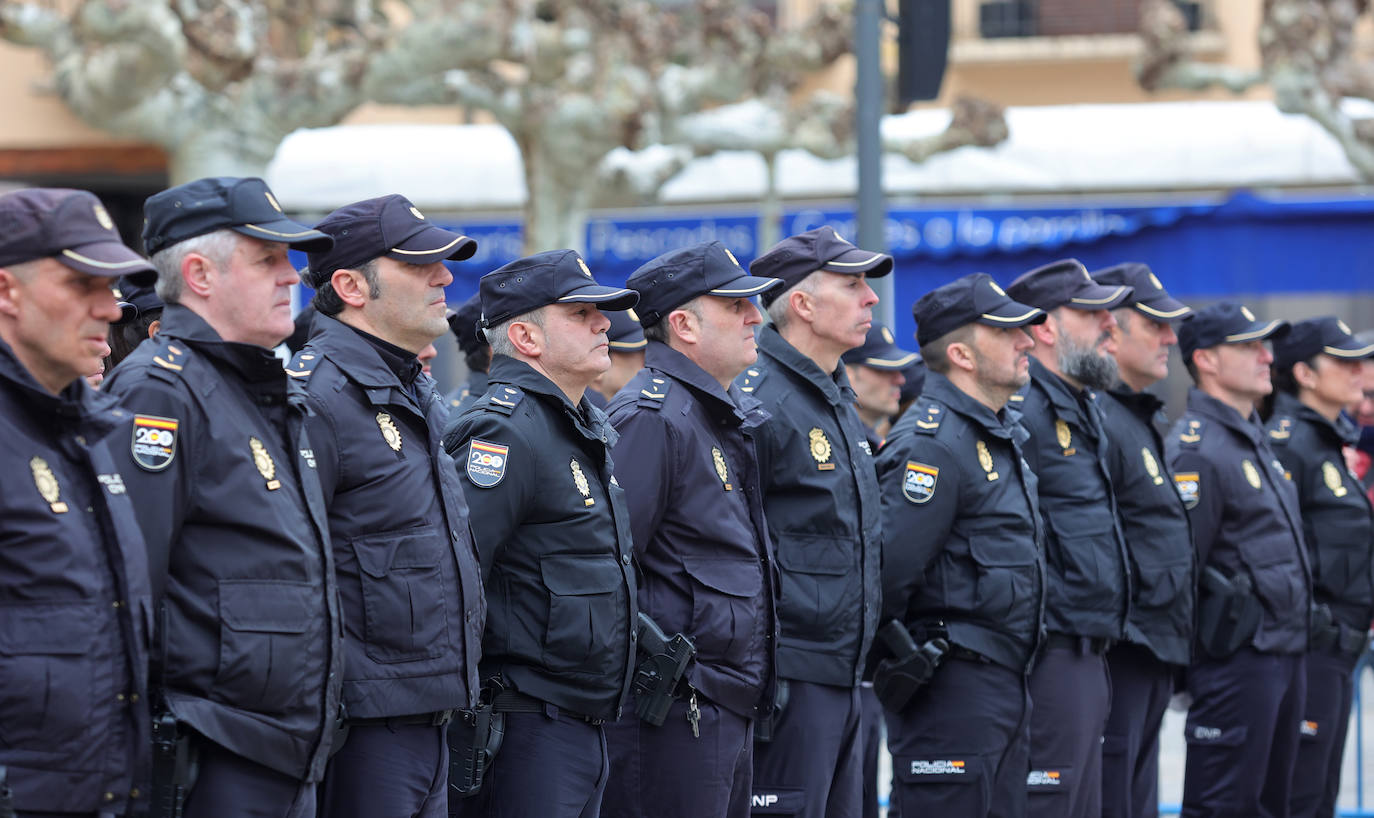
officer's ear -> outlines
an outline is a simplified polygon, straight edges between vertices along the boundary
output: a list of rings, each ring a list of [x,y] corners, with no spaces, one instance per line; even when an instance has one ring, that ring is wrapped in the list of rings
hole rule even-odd
[[[188,252],[183,257],[181,263],[181,273],[185,287],[198,296],[207,298],[213,289],[211,279],[216,266],[209,258],[197,252]]]
[[[1294,380],[1301,389],[1312,390],[1316,388],[1318,379],[1318,375],[1314,368],[1305,361],[1299,361],[1293,365],[1292,370]]]
[[[948,344],[946,348],[946,358],[952,367],[971,373],[976,370],[976,359],[971,344],[961,341],[955,341]]]
[[[0,268],[0,314],[11,317],[17,317],[20,280],[10,268]]]
[[[161,324],[160,318],[152,321],[149,325],[147,331],[147,336],[151,340],[160,328]]]
[[[545,337],[540,327],[535,322],[521,321],[512,321],[506,326],[507,338],[517,351],[523,356],[530,358],[537,358],[541,356],[545,345]]]
[[[1033,324],[1028,326],[1033,341],[1038,346],[1054,347],[1057,343],[1058,331],[1058,318],[1050,313],[1049,320],[1037,324]]]
[[[360,309],[367,303],[371,288],[361,272],[353,269],[338,269],[333,272],[329,284],[334,290],[336,294],[345,305]]]
[[[675,336],[679,338],[685,343],[694,345],[700,343],[701,339],[700,325],[695,316],[690,310],[679,308],[671,312],[662,320],[666,321],[670,336]]]
[[[1219,370],[1219,360],[1218,347],[1198,349],[1193,351],[1193,363],[1196,370],[1200,375],[1215,376]]]

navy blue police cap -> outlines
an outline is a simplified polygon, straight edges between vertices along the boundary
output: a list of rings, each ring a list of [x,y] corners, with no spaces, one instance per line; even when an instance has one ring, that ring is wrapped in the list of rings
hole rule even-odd
[[[1357,340],[1348,326],[1336,316],[1323,316],[1293,323],[1288,331],[1275,339],[1273,345],[1275,365],[1280,368],[1287,368],[1300,361],[1309,361],[1317,355],[1322,354],[1343,359],[1362,359],[1374,357],[1374,344],[1364,344]]]
[[[476,241],[466,236],[443,229],[433,224],[404,196],[392,194],[349,204],[334,211],[316,224],[316,229],[335,239],[332,248],[310,253],[307,269],[301,273],[302,281],[313,288],[318,288],[330,280],[335,270],[356,268],[379,257],[420,265],[446,260],[466,260],[478,249]]]
[[[1289,332],[1289,323],[1282,320],[1260,321],[1247,307],[1233,302],[1221,302],[1196,311],[1192,319],[1183,323],[1177,331],[1180,351],[1185,361],[1190,360],[1193,351],[1225,344],[1244,343],[1257,340],[1263,340]]]
[[[922,357],[918,355],[914,361],[902,370],[905,380],[899,389],[899,401],[904,402],[913,401],[922,394],[927,372],[927,368]]]
[[[823,226],[782,240],[752,262],[749,269],[753,275],[783,279],[784,285],[763,295],[763,304],[769,305],[784,293],[814,272],[821,270],[829,272],[878,278],[890,274],[895,263],[890,255],[863,250],[838,235],[832,226]]]
[[[1099,284],[1111,287],[1128,286],[1134,291],[1124,304],[1152,320],[1168,323],[1189,319],[1193,313],[1192,309],[1170,295],[1148,265],[1138,262],[1125,262],[1093,272],[1091,277]]]
[[[874,321],[866,335],[864,343],[860,346],[847,351],[841,357],[846,364],[861,365],[880,370],[903,370],[917,360],[918,354],[901,348],[895,343],[895,339],[890,329],[880,322]]]
[[[122,315],[114,324],[128,324],[143,315],[163,310],[166,305],[156,293],[154,285],[151,281],[141,283],[133,278],[124,275],[116,282],[115,293]]]
[[[543,252],[513,261],[482,277],[478,283],[482,307],[481,327],[489,328],[544,306],[556,303],[592,303],[605,310],[624,310],[635,306],[640,296],[632,290],[598,285],[584,261],[574,250],[565,249]]]
[[[0,267],[51,257],[69,268],[91,276],[112,278],[123,275],[150,285],[157,276],[150,263],[124,244],[109,214],[95,195],[83,190],[47,188],[31,188],[0,195]]]
[[[1048,311],[1061,307],[1089,311],[1114,309],[1127,301],[1133,294],[1132,287],[1122,284],[1107,286],[1095,282],[1082,263],[1075,259],[1063,259],[1031,270],[1018,277],[1006,289],[1007,293],[1018,301]]]
[[[155,194],[145,201],[143,237],[146,252],[151,255],[182,241],[222,229],[228,229],[262,241],[283,243],[310,254],[325,251],[334,243],[330,236],[287,218],[276,198],[262,179],[253,177],[210,177],[183,184]]]
[[[451,310],[447,317],[450,328],[456,339],[459,347],[464,355],[475,354],[488,344],[478,329],[482,311],[480,294],[475,293],[455,310]]]
[[[642,265],[627,279],[627,286],[640,294],[638,312],[641,326],[654,326],[675,309],[702,294],[730,298],[752,297],[779,287],[783,282],[776,278],[754,276],[745,271],[731,252],[720,241],[711,241],[669,251]]]
[[[611,322],[611,326],[607,331],[610,352],[632,352],[645,349],[647,345],[647,341],[637,314],[636,310],[632,309],[617,311],[606,311],[606,316]],[[643,297],[641,294],[641,305]]]
[[[997,327],[1011,328],[1046,322],[1047,316],[1045,310],[1013,300],[987,273],[974,273],[955,280],[925,294],[913,305],[913,315],[917,324],[917,344],[922,346],[970,323],[977,323]]]

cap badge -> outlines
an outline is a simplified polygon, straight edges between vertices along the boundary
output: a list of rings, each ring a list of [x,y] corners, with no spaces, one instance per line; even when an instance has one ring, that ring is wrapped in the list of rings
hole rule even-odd
[[[989,482],[999,479],[999,475],[994,469],[994,465],[992,456],[985,442],[981,439],[976,442],[977,457],[980,465],[986,473]]]
[[[272,208],[278,212],[282,212],[282,209],[278,202],[270,191],[264,191],[264,196]]]
[[[421,220],[425,219],[424,215],[416,207],[412,206],[409,209],[409,211],[416,219]]]
[[[723,454],[718,447],[712,447],[711,451],[714,467],[717,475],[723,484],[724,490],[728,491],[732,491],[732,486],[728,479],[728,474],[727,465],[724,459]]]
[[[102,204],[98,203],[93,206],[93,211],[96,219],[100,226],[107,230],[114,230],[114,222],[107,211]]]
[[[1064,456],[1071,456],[1076,454],[1076,448],[1072,448],[1072,439],[1070,427],[1063,419],[1056,419],[1055,424],[1055,430],[1057,441],[1063,451]]]
[[[35,456],[29,462],[36,488],[43,500],[48,503],[53,513],[66,513],[69,509],[66,503],[60,501],[60,486],[51,468],[43,458]]]
[[[1245,306],[1241,306],[1240,311],[1245,318],[1249,321],[1253,322],[1257,320],[1254,314]]]
[[[1162,485],[1164,480],[1160,472],[1159,464],[1151,451],[1147,448],[1142,448],[1141,452],[1145,468],[1147,473],[1155,485]]]
[[[255,466],[266,482],[266,489],[271,490],[278,490],[282,484],[275,477],[275,463],[263,443],[257,437],[250,437],[249,443]]]
[[[923,504],[933,498],[938,478],[939,468],[914,461],[907,461],[902,488],[903,496],[910,502],[914,504]]]
[[[1338,327],[1344,334],[1349,335],[1353,335],[1353,333],[1349,326],[1342,320],[1337,319],[1336,323]]]
[[[1260,490],[1262,486],[1258,470],[1249,459],[1243,459],[1241,466],[1247,481],[1255,490]]]
[[[1162,290],[1164,289],[1162,284],[1155,274],[1151,272],[1147,275],[1149,279],[1156,289]]]
[[[832,456],[832,447],[825,434],[820,428],[814,427],[808,432],[810,454],[817,463],[817,470],[833,470],[836,465],[830,461]]]
[[[577,262],[583,273],[587,278],[592,278],[592,274],[590,270],[585,262],[582,258],[578,257]]]
[[[1345,497],[1348,491],[1344,485],[1338,468],[1331,461],[1326,461],[1322,463],[1323,478],[1326,486],[1333,494],[1337,498]]]
[[[1005,291],[994,281],[988,281],[989,285],[992,290],[997,294],[1002,297],[1006,297]]]
[[[508,446],[488,442],[473,438],[470,442],[466,468],[466,473],[470,481],[479,488],[491,488],[498,484],[504,476],[508,460]]]
[[[727,248],[722,248],[727,256],[734,265],[738,267],[741,266],[736,258],[731,251]]]
[[[573,458],[570,462],[570,468],[576,488],[583,497],[584,507],[595,506],[595,500],[591,497],[590,486],[577,460]]]
[[[885,342],[891,344],[896,342],[890,330],[885,327],[881,329],[881,334]]]
[[[399,430],[389,413],[383,412],[379,412],[376,416],[376,421],[384,439],[388,446],[395,452],[400,452],[402,447],[402,438]]]

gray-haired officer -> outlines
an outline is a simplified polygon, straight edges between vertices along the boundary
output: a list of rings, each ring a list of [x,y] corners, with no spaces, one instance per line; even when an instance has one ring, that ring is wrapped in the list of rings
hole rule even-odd
[[[850,816],[858,813],[862,788],[859,685],[877,623],[880,603],[881,520],[876,476],[863,425],[853,407],[854,396],[840,360],[843,352],[863,344],[877,299],[865,279],[891,273],[892,257],[856,248],[825,226],[784,240],[750,264],[754,276],[782,278],[784,285],[763,295],[772,323],[759,334],[759,360],[737,379],[742,390],[756,397],[771,416],[756,438],[768,526],[781,570],[779,614],[781,633],[777,656],[781,708],[771,718],[771,740],[755,747],[754,802],[760,811],[807,816]]]
[[[898,413],[902,387],[905,383],[905,371],[920,358],[919,354],[898,347],[890,329],[880,322],[874,321],[861,346],[846,352],[841,356],[855,399],[856,410],[866,429],[870,449],[876,454],[891,424],[891,418]]]
[[[487,388],[487,374],[491,360],[491,350],[478,325],[481,319],[480,293],[475,293],[448,316],[448,324],[463,355],[468,374],[465,382],[446,397],[447,409],[449,418],[455,418],[485,393]]]
[[[151,685],[194,749],[199,770],[184,807],[186,816],[266,814],[310,816],[338,718],[342,660],[337,591],[323,503],[305,424],[305,394],[271,351],[293,331],[289,292],[298,279],[286,255],[289,247],[315,252],[332,246],[332,238],[288,219],[260,178],[201,179],[155,194],[145,205],[144,242],[159,273],[158,294],[166,304],[158,336],[140,345],[106,381],[105,389],[121,397],[135,415],[124,478],[149,545],[149,565],[159,627]]]
[[[605,316],[612,322],[607,333],[611,367],[594,382],[587,394],[590,402],[606,411],[609,402],[644,366],[647,343],[636,309],[620,311],[608,311]]]
[[[604,814],[613,818],[645,815],[744,818],[750,814],[754,719],[772,705],[776,635],[775,582],[752,436],[765,419],[757,402],[731,383],[757,357],[753,328],[763,320],[750,298],[782,284],[781,280],[749,276],[720,241],[669,251],[638,268],[626,284],[641,295],[637,311],[647,336],[646,365],[610,403],[610,417],[618,432],[616,475],[626,492],[639,572],[641,608],[667,633],[683,633],[696,645],[695,661],[687,669],[684,686],[659,727],[631,715],[607,728],[613,767]]]
[[[315,290],[312,334],[286,370],[309,390],[311,413],[308,425],[328,516],[344,621],[346,739],[330,758],[321,790],[321,814],[333,817],[447,816],[448,757],[445,728],[455,711],[475,706],[484,608],[479,569],[467,521],[467,511],[454,462],[440,445],[445,412],[417,356],[448,329],[444,289],[453,278],[443,261],[468,259],[477,247],[472,239],[434,226],[402,195],[390,195],[350,204],[326,216],[315,228],[335,239],[332,249],[312,253],[301,279]]]
[[[1159,733],[1177,672],[1189,662],[1195,606],[1194,552],[1187,516],[1166,463],[1163,435],[1155,423],[1162,413],[1163,402],[1145,389],[1167,377],[1169,348],[1177,343],[1174,326],[1192,315],[1192,309],[1172,298],[1146,264],[1126,262],[1092,273],[1099,285],[1132,287],[1132,297],[1113,312],[1116,324],[1111,331],[1120,382],[1097,394],[1107,434],[1108,464],[1133,575],[1132,597],[1123,640],[1107,652],[1112,694],[1102,752],[1103,817],[1112,818],[1157,818]]]
[[[479,793],[462,804],[466,815],[594,818],[599,813],[609,769],[602,723],[621,716],[634,669],[637,609],[630,526],[623,491],[614,478],[610,450],[618,437],[602,412],[585,401],[585,390],[609,366],[606,332],[610,322],[597,309],[625,310],[639,299],[631,290],[598,285],[577,252],[559,249],[516,260],[481,278],[480,285],[484,329],[493,353],[487,393],[455,421],[445,437],[445,448],[458,459],[489,602],[481,668],[485,698],[505,721],[504,738]]]
[[[1097,392],[1115,384],[1117,368],[1108,348],[1113,320],[1110,312],[1132,295],[1130,286],[1099,286],[1077,260],[1063,260],[1026,272],[1006,289],[1011,298],[1049,312],[1049,321],[1034,327],[1030,382],[1020,407],[1031,438],[1024,451],[1039,480],[1039,503],[1046,527],[1049,574],[1046,611],[1047,640],[1031,678],[1032,715],[1028,815],[1049,818],[1100,818],[1102,741],[1110,700],[1105,651],[1122,635],[1129,601],[1130,569],[1118,521],[1107,461],[1107,443]]]
[[[153,277],[152,267],[123,245],[108,214],[95,195],[77,190],[29,189],[0,195],[0,402],[0,600],[0,770],[0,812],[9,815],[125,815],[147,811],[151,755],[147,693],[148,631],[151,609],[144,544],[123,479],[119,455],[131,417],[112,396],[90,390],[82,376],[99,366],[107,325],[121,315],[110,287],[120,273],[141,281]]]
[[[1374,618],[1374,510],[1358,479],[1347,470],[1342,447],[1356,444],[1359,434],[1341,409],[1361,399],[1364,362],[1374,357],[1374,344],[1360,343],[1339,318],[1327,316],[1294,323],[1290,332],[1274,339],[1274,403],[1267,425],[1269,442],[1297,489],[1316,602],[1325,607],[1323,619],[1315,621],[1305,662],[1307,689],[1290,805],[1293,818],[1329,818],[1335,814],[1344,748],[1352,703],[1354,666],[1369,644],[1369,624]]]
[[[1240,304],[1224,302],[1200,310],[1178,329],[1180,351],[1196,386],[1189,391],[1187,409],[1166,438],[1166,451],[1176,485],[1188,511],[1197,553],[1199,592],[1194,658],[1187,672],[1187,689],[1192,699],[1185,728],[1187,751],[1182,816],[1243,815],[1287,815],[1305,697],[1305,653],[1308,647],[1311,582],[1296,490],[1266,440],[1253,405],[1271,391],[1269,339],[1288,329],[1284,320],[1261,321]]]
[[[1020,816],[1025,813],[1030,713],[1028,679],[1041,633],[1044,612],[1045,566],[1035,478],[1021,452],[1027,435],[1005,405],[1029,379],[1027,351],[1034,345],[1024,327],[1046,321],[1043,310],[1013,301],[985,274],[972,274],[925,294],[914,307],[919,343],[929,369],[924,392],[895,425],[878,458],[884,517],[883,626],[873,655],[883,658],[875,672],[875,688],[888,711],[895,800],[903,816]]]

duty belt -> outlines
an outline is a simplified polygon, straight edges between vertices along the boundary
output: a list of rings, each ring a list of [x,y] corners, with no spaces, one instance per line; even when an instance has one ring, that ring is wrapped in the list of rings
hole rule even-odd
[[[513,690],[502,690],[492,699],[492,707],[495,713],[547,713],[551,707],[555,713],[560,713],[594,726],[602,725],[605,720],[587,716],[562,709],[536,698],[525,695]]]
[[[1043,642],[1045,649],[1054,648],[1064,648],[1074,650],[1084,655],[1091,653],[1101,655],[1106,653],[1115,642],[1107,637],[1094,637],[1073,635],[1056,632],[1050,632]]]

